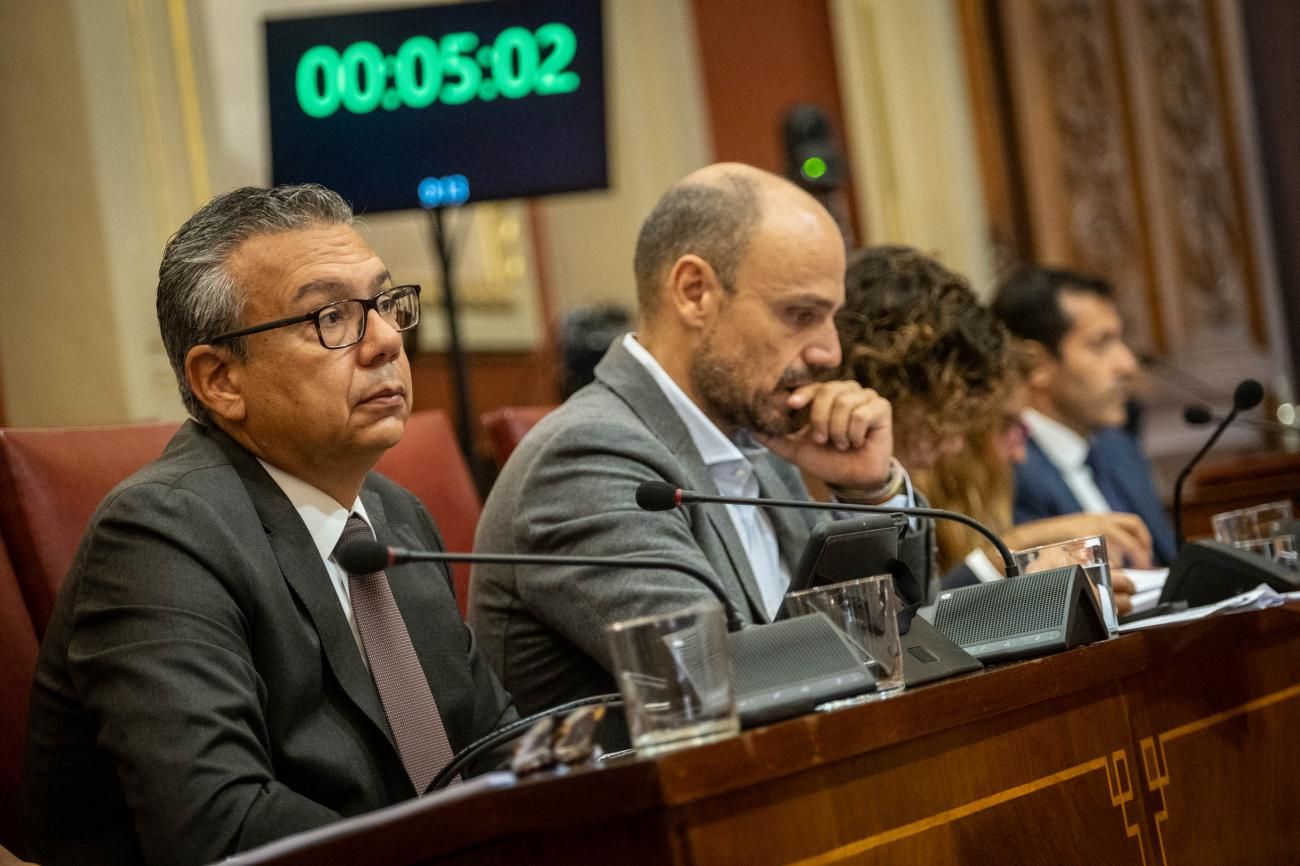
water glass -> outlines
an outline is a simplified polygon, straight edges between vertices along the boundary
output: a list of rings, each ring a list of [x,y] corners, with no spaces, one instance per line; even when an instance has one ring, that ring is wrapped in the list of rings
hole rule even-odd
[[[739,731],[731,658],[723,610],[718,604],[708,604],[665,614],[641,617],[612,624],[606,632],[614,661],[614,672],[624,699],[624,709],[632,745],[639,754],[652,755],[733,735]]]
[[[1288,534],[1266,538],[1237,541],[1232,543],[1233,547],[1249,551],[1265,557],[1277,563],[1293,570],[1297,570],[1297,553],[1294,536]]]
[[[1261,540],[1289,534],[1290,526],[1294,517],[1291,501],[1276,501],[1214,515],[1211,519],[1215,540],[1223,543],[1234,544],[1238,542]]]
[[[1013,556],[1023,575],[1073,565],[1080,565],[1088,578],[1099,604],[1103,619],[1110,634],[1118,634],[1119,621],[1114,599],[1106,545],[1104,536],[1089,536],[1013,552]]]
[[[904,688],[904,681],[897,616],[898,608],[893,579],[890,575],[877,575],[787,594],[784,606],[791,616],[820,612],[826,614],[834,625],[846,635],[851,647],[876,679],[876,697],[899,693]]]

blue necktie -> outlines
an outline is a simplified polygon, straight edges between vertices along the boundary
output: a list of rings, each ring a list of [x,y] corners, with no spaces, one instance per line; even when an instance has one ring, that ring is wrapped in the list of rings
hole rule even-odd
[[[1090,448],[1085,461],[1092,473],[1095,484],[1109,505],[1112,511],[1125,512],[1132,512],[1134,509],[1113,476],[1108,470],[1095,448]]]

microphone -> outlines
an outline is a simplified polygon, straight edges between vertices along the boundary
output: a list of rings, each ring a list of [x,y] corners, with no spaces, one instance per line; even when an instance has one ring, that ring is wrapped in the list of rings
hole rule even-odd
[[[850,651],[844,634],[823,614],[806,615],[772,623],[746,627],[738,611],[715,578],[694,567],[656,557],[622,557],[438,552],[389,547],[371,539],[345,542],[336,552],[336,561],[348,572],[364,574],[406,562],[427,561],[514,564],[589,565],[620,568],[662,568],[690,575],[710,590],[722,605],[726,615],[735,684],[737,712],[745,728],[809,712],[819,704],[857,694],[873,688],[875,680],[859,656]]]
[[[441,551],[421,551],[398,547],[390,547],[373,540],[348,541],[338,548],[335,557],[340,566],[351,574],[369,574],[391,566],[420,561],[480,563],[521,565],[538,564],[603,566],[617,568],[655,568],[676,571],[693,577],[706,587],[722,605],[726,614],[728,630],[732,632],[739,631],[744,625],[738,610],[716,579],[697,568],[662,558],[640,556],[634,557],[586,556],[477,553],[461,553]]]
[[[1200,426],[1220,420],[1208,407],[1194,403],[1184,408],[1183,417],[1186,424],[1193,426]],[[1292,433],[1300,431],[1300,426],[1265,419],[1243,418],[1241,422],[1259,430],[1276,433]]]
[[[636,502],[643,509],[649,511],[665,511],[690,503],[711,503],[800,508],[817,510],[844,511],[885,514],[898,514],[956,521],[970,527],[984,536],[992,543],[1004,560],[1006,577],[1019,576],[1019,570],[1011,553],[1002,540],[984,525],[969,516],[948,510],[921,507],[879,506],[850,503],[827,503],[812,501],[760,498],[724,497],[687,491],[663,481],[646,481],[639,485],[636,492]]]
[[[1223,418],[1205,444],[1192,458],[1177,477],[1174,490],[1174,515],[1176,542],[1179,549],[1183,547],[1185,540],[1182,527],[1182,491],[1184,483],[1192,471],[1240,412],[1247,411],[1254,408],[1264,399],[1264,389],[1259,381],[1252,379],[1245,379],[1234,389],[1232,410]],[[1192,423],[1206,423],[1192,421],[1192,417],[1201,417],[1201,412],[1192,412],[1193,409],[1204,409],[1204,407],[1188,407],[1184,414],[1185,419]],[[1210,415],[1209,411],[1205,410],[1204,415]]]

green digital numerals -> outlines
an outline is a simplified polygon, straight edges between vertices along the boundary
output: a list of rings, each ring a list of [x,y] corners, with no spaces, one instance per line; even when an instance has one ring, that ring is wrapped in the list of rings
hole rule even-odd
[[[387,55],[373,42],[357,41],[340,52],[328,45],[316,45],[304,52],[296,69],[295,86],[299,106],[312,118],[327,118],[342,109],[355,114],[402,108],[424,109],[439,101],[445,105],[461,105],[476,99],[488,101],[501,97],[508,99],[571,93],[579,88],[580,76],[569,68],[577,52],[577,39],[571,27],[554,21],[531,31],[520,26],[503,29],[490,44],[481,44],[478,35],[466,32],[445,34],[440,41],[420,34],[404,41],[394,55]]]

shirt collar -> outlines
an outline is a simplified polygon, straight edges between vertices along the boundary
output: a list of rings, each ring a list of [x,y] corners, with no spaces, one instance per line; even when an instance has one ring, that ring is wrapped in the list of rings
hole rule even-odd
[[[1023,414],[1023,419],[1035,441],[1052,463],[1062,468],[1073,469],[1084,465],[1090,448],[1088,440],[1081,436],[1074,430],[1047,416],[1033,409],[1027,409]]]
[[[291,502],[302,519],[322,559],[329,560],[338,544],[350,513],[355,513],[371,523],[359,495],[350,510],[344,507],[327,494],[304,481],[258,458],[261,464]]]
[[[728,438],[685,393],[649,352],[629,332],[623,337],[622,345],[649,373],[686,427],[698,452],[706,466],[739,461],[750,462],[765,454],[767,449],[757,442],[749,431],[738,431],[735,442]]]

